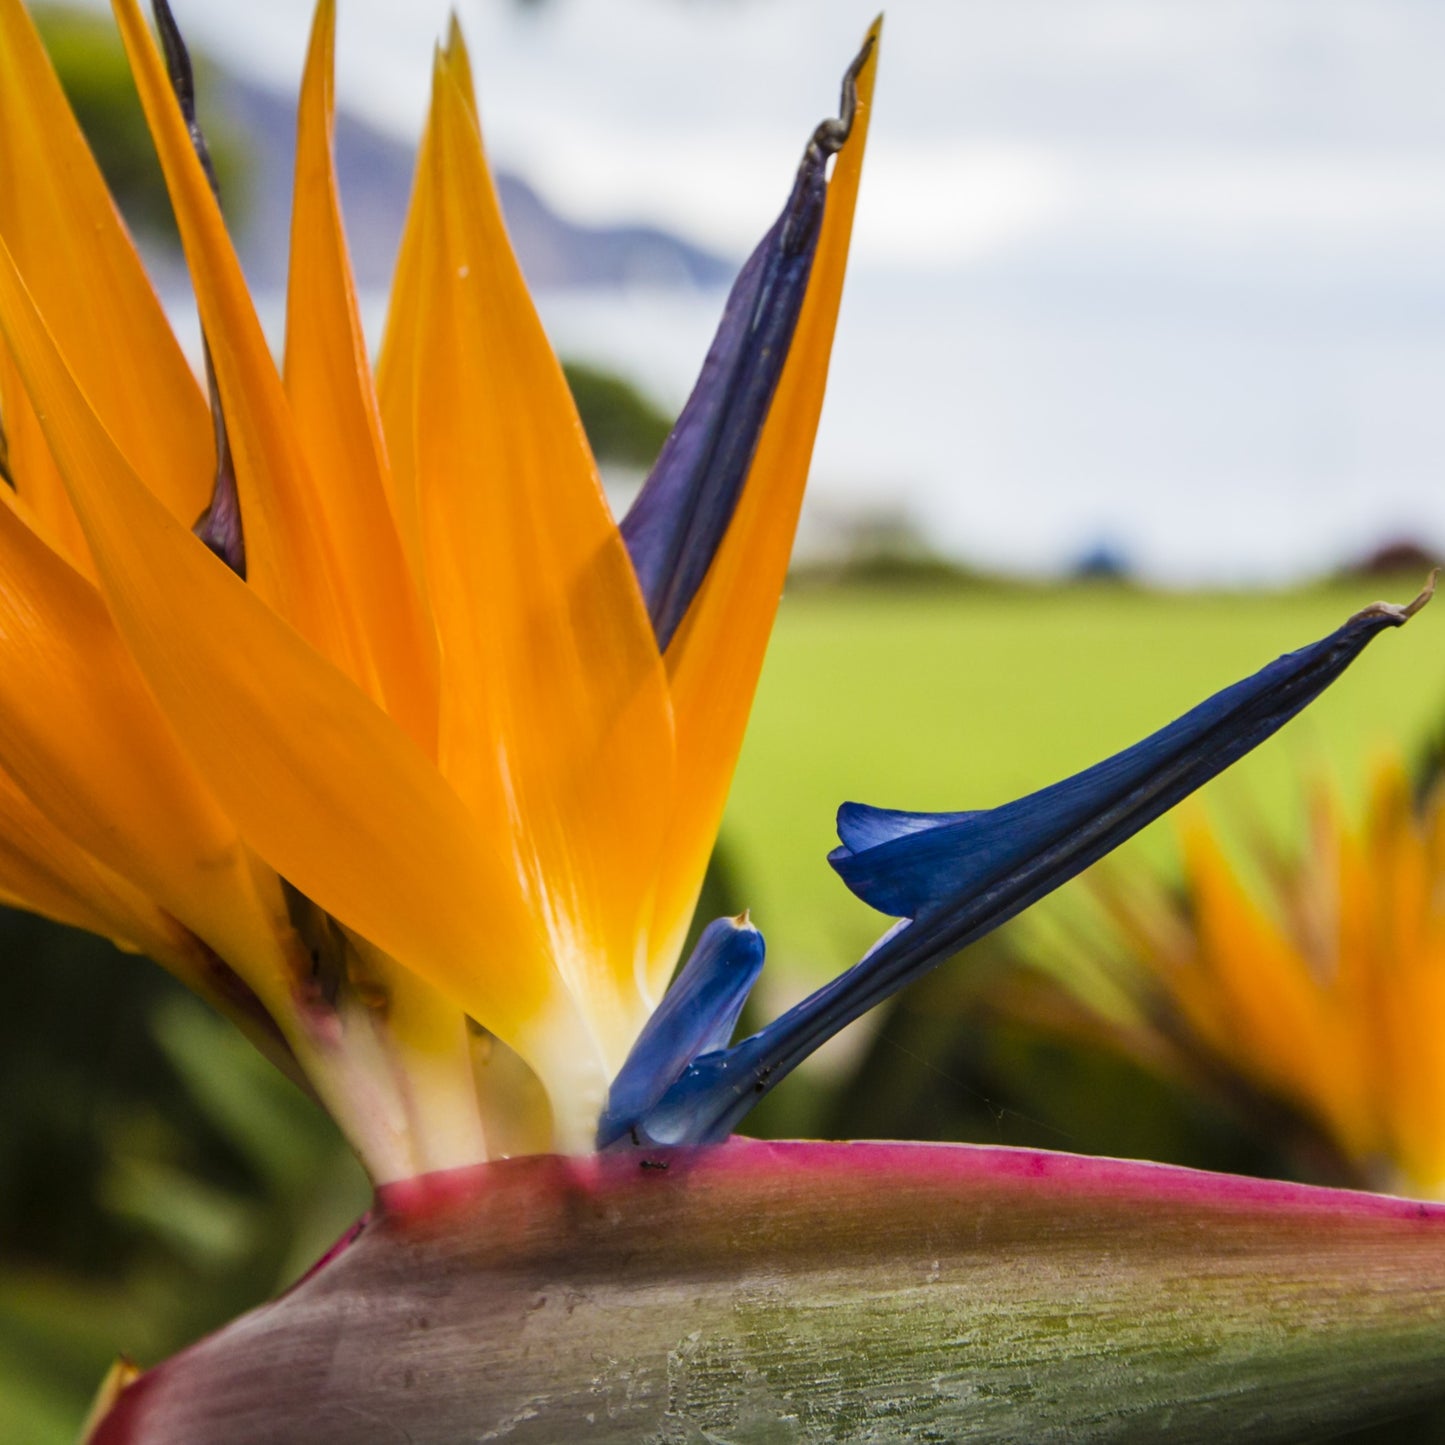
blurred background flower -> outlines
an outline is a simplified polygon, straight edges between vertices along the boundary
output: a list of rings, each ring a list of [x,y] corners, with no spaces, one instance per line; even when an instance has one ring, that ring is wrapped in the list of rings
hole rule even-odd
[[[1031,937],[1020,930],[1024,954],[981,986],[980,1008],[1112,1049],[1161,1079],[1220,1105],[1261,1150],[1283,1152],[1285,1168],[1299,1177],[1424,1198],[1439,1198],[1445,1189],[1445,804],[1445,787],[1436,773],[1416,793],[1402,764],[1393,760],[1378,767],[1363,823],[1352,825],[1332,789],[1318,787],[1304,839],[1288,850],[1252,830],[1250,849],[1231,848],[1200,808],[1190,809],[1181,824],[1182,879],[1141,868],[1100,867],[1089,880],[1093,918],[1077,906],[1067,928],[1056,915]]]
[[[770,940],[759,1013],[772,1015],[863,951],[877,918],[839,886],[824,863],[839,797],[918,807],[985,807],[1042,786],[1122,746],[1376,596],[1410,596],[1444,535],[1445,103],[1437,83],[1445,16],[1403,0],[1218,4],[1211,0],[896,0],[857,239],[799,552],[700,919],[753,907]],[[1016,1142],[1438,1193],[1442,1180],[1429,1022],[1438,792],[1412,813],[1398,770],[1370,788],[1376,746],[1418,750],[1445,719],[1443,684],[1404,649],[1377,649],[1351,679],[1212,791],[1250,819],[1245,850],[1196,820],[1179,861],[1167,825],[1134,843],[1104,880],[909,990],[884,1017],[857,1025],[750,1121],[760,1131]],[[0,1354],[0,1439],[67,1441],[117,1347],[155,1359],[277,1290],[366,1205],[363,1176],[327,1121],[159,970],[29,918],[2,919],[8,1001],[0,1019]],[[624,498],[646,469],[703,355],[732,272],[786,190],[797,141],[835,97],[837,63],[869,16],[815,0],[476,0],[462,5],[510,226],[612,485]],[[297,68],[310,7],[256,0],[239,10],[201,1],[176,8],[202,64],[201,109],[250,281],[280,333]],[[340,10],[338,163],[358,271],[378,327],[445,1],[348,0]],[[158,175],[103,0],[47,19],[63,77],[174,312],[199,346]],[[1328,779],[1311,824],[1296,802],[1301,775]]]

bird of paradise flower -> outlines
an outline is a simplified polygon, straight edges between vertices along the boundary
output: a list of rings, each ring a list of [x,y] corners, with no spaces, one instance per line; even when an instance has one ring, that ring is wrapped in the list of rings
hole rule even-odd
[[[739,274],[699,382],[634,507],[617,525],[508,242],[483,151],[468,56],[455,26],[438,58],[380,361],[369,367],[351,282],[331,154],[333,0],[320,0],[302,89],[285,356],[270,356],[212,193],[186,53],[164,0],[156,1],[163,56],[133,0],[114,7],[176,211],[206,338],[207,399],[172,337],[18,0],[0,0],[0,393],[8,482],[0,515],[0,891],[6,899],[151,954],[212,1000],[333,1113],[378,1183],[379,1219],[273,1313],[141,1377],[97,1424],[96,1440],[235,1439],[266,1412],[271,1438],[384,1438],[471,1439],[478,1418],[552,1439],[606,1407],[606,1438],[636,1438],[645,1420],[790,1419],[881,1409],[900,1431],[955,1431],[993,1411],[982,1368],[1009,1397],[1006,1438],[1168,1403],[1178,1419],[1228,1420],[1212,1383],[1275,1336],[1270,1281],[1291,1268],[1302,1344],[1272,1356],[1303,1401],[1291,1420],[1425,1387],[1435,1376],[1445,1302],[1434,1213],[1052,1156],[811,1146],[690,1148],[725,1140],[755,1101],[839,1027],[1079,871],[1268,736],[1335,680],[1371,639],[1420,607],[1375,604],[1095,769],[992,812],[917,814],[845,804],[832,862],[850,889],[899,921],[859,964],[748,1040],[729,1042],[764,949],[748,919],[717,920],[669,987],[715,834],[782,587],[826,377],[877,71],[877,24],[845,77],[840,116],[817,127],[781,215]],[[816,1387],[817,1309],[839,1304],[829,1329],[870,1316],[879,1357],[834,1371],[842,1393],[761,1404],[744,1380],[783,1357]],[[1222,1330],[1235,1344],[1196,1358],[1148,1301],[1203,1220],[1219,1240],[1208,1307],[1182,1328]],[[419,1401],[409,1354],[434,1313],[467,1347]],[[958,1373],[946,1359],[962,1298],[1014,1323]],[[1081,1394],[1076,1373],[1138,1347],[1114,1328],[1122,1308],[1165,1353],[1144,1380],[1108,1368]],[[786,1295],[790,1322],[719,1345],[761,1278]],[[1093,1253],[1145,1208],[1153,1227],[1142,1253],[1101,1274]],[[1387,1245],[1400,1264],[1373,1315],[1339,1307],[1381,1283],[1366,1265]],[[1312,1267],[1295,1242],[1308,1219],[1335,1231],[1336,1249]],[[1047,1370],[1061,1299],[1072,1299],[1067,1368]],[[932,1263],[901,1295],[876,1273],[906,1256]],[[604,1342],[637,1351],[610,1387],[594,1368]],[[846,1238],[863,1252],[838,1292],[835,1252]],[[1271,1270],[1222,1265],[1263,1241]],[[1018,1254],[1021,1237],[1055,1239],[1049,1259]],[[1065,1260],[1082,1266],[1072,1295],[1057,1286]],[[660,1346],[670,1385],[646,1383]],[[679,1303],[700,1326],[677,1337]]]
[[[1445,1082],[1436,1045],[1444,983],[1441,878],[1445,871],[1445,789],[1437,778],[1417,801],[1405,766],[1394,756],[1377,765],[1362,823],[1352,826],[1339,796],[1325,784],[1316,789],[1305,845],[1293,858],[1259,835],[1243,869],[1200,809],[1180,824],[1183,876],[1176,887],[1149,875],[1103,873],[1092,888],[1110,928],[1078,934],[1072,966],[1050,971],[1042,999],[1026,987],[1006,1003],[1011,1012],[1026,1014],[1074,978],[1073,997],[1109,1042],[1154,1070],[1222,1098],[1247,1119],[1267,1118],[1276,1132],[1294,1138],[1300,1161],[1360,1186],[1438,1199],[1445,1188]]]

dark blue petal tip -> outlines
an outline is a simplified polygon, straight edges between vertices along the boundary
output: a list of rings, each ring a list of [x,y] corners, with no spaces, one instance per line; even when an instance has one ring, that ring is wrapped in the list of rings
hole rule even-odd
[[[749,994],[763,966],[765,949],[762,936],[745,915],[709,923],[688,961],[649,1020],[612,1085],[598,1131],[597,1146],[600,1150],[618,1142],[643,1142],[637,1128],[697,1057],[727,1047]]]

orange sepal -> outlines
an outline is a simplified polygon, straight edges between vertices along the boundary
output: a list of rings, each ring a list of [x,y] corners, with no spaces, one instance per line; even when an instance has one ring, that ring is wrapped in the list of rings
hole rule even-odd
[[[437,647],[401,547],[388,500],[387,460],[343,228],[333,156],[335,0],[318,3],[300,100],[286,336],[285,385],[329,533],[334,539],[346,607],[361,621],[387,711],[424,751],[434,751],[437,697]]]
[[[33,533],[11,507],[0,511],[0,737],[0,763],[49,821],[89,854],[222,952],[232,954],[265,926],[255,913],[251,864],[234,828],[178,744],[95,587]]]
[[[662,988],[675,962],[719,826],[788,567],[824,393],[870,119],[882,18],[867,33],[872,48],[856,79],[857,103],[851,134],[835,160],[813,268],[792,343],[735,513],[709,573],[669,646],[665,659],[674,708],[679,780],[663,858],[651,945],[652,987]]]
[[[132,245],[33,26],[19,0],[0,0],[0,232],[88,401],[135,470],[179,520],[191,523],[205,505],[214,458],[206,403]],[[13,448],[16,481],[53,540],[72,545],[78,537],[65,492],[50,460],[37,454],[38,432],[13,387],[0,387]]]
[[[427,979],[495,1032],[529,1053],[530,1029],[555,1001],[554,981],[531,919],[519,905],[511,872],[423,755],[354,685],[323,659],[143,488],[84,401],[0,245],[0,324],[47,422],[49,439],[96,561],[109,610],[181,742],[243,836],[277,871],[333,916]]]
[[[113,0],[113,6],[176,214],[219,387],[235,468],[245,535],[248,581],[307,641],[379,701],[381,693],[358,622],[345,607],[335,549],[285,394],[220,212],[171,89],[165,67],[135,0]]]
[[[419,189],[432,208],[421,224],[421,300],[415,345],[427,368],[416,375],[415,438],[425,572],[444,659],[439,765],[489,833],[511,841],[519,883],[548,929],[559,967],[615,1067],[643,1016],[635,974],[672,786],[671,717],[664,672],[627,553],[609,512],[565,379],[541,327],[507,238],[468,93],[459,43],[438,60],[428,146],[434,173]]]

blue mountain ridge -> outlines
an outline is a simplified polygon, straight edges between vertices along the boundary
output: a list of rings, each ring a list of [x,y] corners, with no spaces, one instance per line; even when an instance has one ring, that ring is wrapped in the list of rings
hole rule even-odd
[[[738,264],[655,226],[636,224],[589,226],[562,217],[522,176],[503,170],[496,177],[508,228],[528,282],[533,288],[655,286],[718,288],[730,283]],[[290,98],[224,70],[214,99],[249,136],[252,149],[242,218],[236,229],[236,245],[251,286],[258,292],[279,291],[285,284],[294,165],[295,107]],[[388,287],[411,187],[415,151],[351,112],[338,110],[335,131],[338,176],[357,286],[363,291]]]

